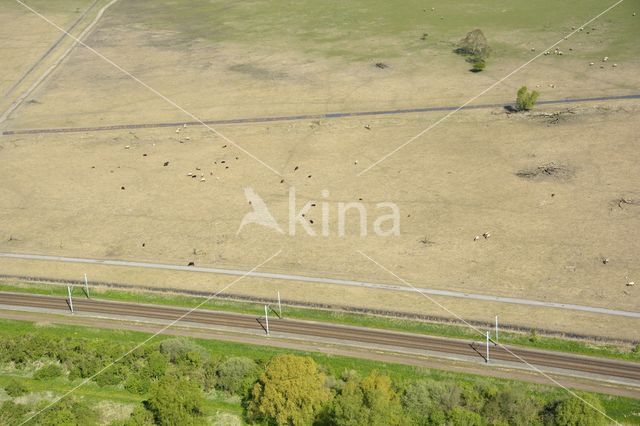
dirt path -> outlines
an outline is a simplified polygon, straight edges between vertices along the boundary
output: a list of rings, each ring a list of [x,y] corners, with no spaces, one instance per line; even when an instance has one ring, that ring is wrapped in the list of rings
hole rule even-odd
[[[0,124],[7,120],[11,114],[23,104],[27,97],[31,95],[35,89],[39,87],[49,76],[54,71],[66,60],[80,42],[87,37],[96,26],[107,9],[119,0],[113,0],[100,10],[94,19],[73,42],[71,46],[59,56],[53,64],[23,93],[18,97],[0,117]],[[68,32],[58,26],[52,22],[48,21],[49,23],[57,28],[64,33],[64,37],[69,36]],[[46,17],[39,15],[41,18],[46,20]],[[34,13],[37,14],[33,9],[29,9]]]
[[[5,98],[9,96],[34,70],[38,66],[50,55],[53,50],[57,48],[66,37],[66,34],[62,34],[43,54],[39,59],[35,61],[27,71],[7,89],[3,96]],[[66,31],[67,33],[71,33],[77,26],[88,14],[100,0],[94,0],[86,9],[72,24]]]

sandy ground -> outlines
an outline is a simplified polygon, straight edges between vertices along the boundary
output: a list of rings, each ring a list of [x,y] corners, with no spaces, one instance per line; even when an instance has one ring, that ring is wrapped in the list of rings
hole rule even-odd
[[[3,1],[0,8],[0,56],[2,60],[2,66],[0,70],[0,93],[4,94],[16,79],[20,77],[61,35],[59,31],[39,18],[17,3],[12,1]],[[31,6],[44,13],[54,22],[64,28],[69,27],[90,4],[91,0],[65,0],[65,8],[48,6],[41,1],[29,2]]]
[[[501,58],[480,75],[469,72],[470,65],[462,58],[441,47],[426,47],[417,52],[388,60],[389,68],[379,69],[370,61],[354,61],[338,57],[319,57],[305,53],[262,46],[249,47],[235,42],[219,44],[196,40],[183,48],[166,46],[178,35],[169,31],[151,33],[122,25],[108,18],[87,42],[102,54],[200,119],[213,119],[402,108],[442,105],[459,105],[511,72],[536,53],[521,49],[529,54]],[[69,127],[112,124],[194,120],[86,49],[79,49],[49,83],[33,94],[34,101],[7,123],[7,128]],[[542,91],[542,99],[555,99],[572,96],[593,96],[627,94],[638,88],[635,76],[640,60],[626,57],[614,69],[613,62],[602,63],[600,57],[594,53],[581,58],[555,55],[543,56],[534,65],[524,68],[516,78],[508,79],[477,101],[487,103],[512,101],[518,88],[524,84]],[[584,42],[583,50],[596,49]]]
[[[535,113],[515,116],[500,110],[463,111],[360,177],[358,173],[442,117],[442,113],[220,127],[224,134],[283,175],[278,176],[245,153],[201,127],[163,129],[55,135],[3,136],[0,140],[0,250],[90,257],[172,262],[251,269],[279,250],[283,252],[262,270],[386,282],[398,281],[358,253],[359,249],[416,286],[475,292],[639,311],[638,288],[624,285],[639,278],[640,197],[637,140],[640,112],[637,101],[578,105],[555,124]],[[155,30],[108,16],[89,44],[201,118],[218,118],[460,104],[521,64],[531,47],[518,42],[520,53],[493,60],[487,71],[472,75],[463,59],[439,45],[391,59],[389,68],[379,69],[372,62],[314,55],[308,52],[197,39],[174,47],[175,32]],[[192,120],[84,49],[79,49],[34,95],[35,103],[28,103],[7,122],[9,128],[106,125],[127,122]],[[600,48],[579,37],[580,55],[545,56],[477,101],[484,103],[511,100],[518,86],[539,87],[544,98],[625,94],[637,90],[638,59],[628,55],[617,66],[599,61]],[[501,309],[513,316],[513,323],[580,333],[637,338],[638,322],[553,312],[553,321],[521,307],[446,301],[470,318],[491,318]],[[329,208],[329,236],[309,237],[299,228],[295,238],[253,225],[236,234],[244,215],[251,210],[243,194],[248,185],[265,200],[277,221],[284,225],[288,215],[288,190],[296,188],[299,209],[309,199],[318,204],[306,215],[319,232],[323,201]],[[415,312],[424,309],[422,297],[314,286],[314,291],[291,283],[279,285],[300,300],[337,301]],[[387,211],[375,209],[378,202],[394,202],[400,207],[402,229],[398,237],[359,236],[356,215],[349,216],[346,237],[337,235],[337,202],[357,202],[367,205],[369,235],[374,220]],[[212,277],[115,271],[100,271],[101,280],[206,288]],[[1,261],[2,270],[20,274],[54,276],[80,273],[75,266]],[[555,175],[526,178],[517,175],[552,163],[560,167]],[[238,286],[237,291],[273,293],[274,283]],[[556,113],[565,107],[541,107],[538,112]],[[474,236],[490,231],[492,237],[474,242]],[[590,47],[597,65],[589,66]]]

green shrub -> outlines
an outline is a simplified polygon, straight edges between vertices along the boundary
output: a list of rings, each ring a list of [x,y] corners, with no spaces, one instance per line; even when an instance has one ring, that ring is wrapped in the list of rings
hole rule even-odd
[[[332,424],[348,426],[354,426],[365,425],[376,426],[399,425],[405,423],[405,419],[399,397],[393,388],[390,378],[374,371],[362,380],[349,380],[333,403]]]
[[[476,58],[472,63],[472,71],[478,73],[476,72],[480,72],[484,70],[486,66],[486,62],[482,59],[478,59]]]
[[[110,426],[154,426],[155,424],[153,414],[143,406],[139,404],[134,410],[131,414],[129,418],[123,421],[117,422]]]
[[[116,363],[103,371],[94,378],[95,381],[99,386],[114,385],[120,384],[122,382],[130,375],[129,369],[121,364]]]
[[[11,397],[18,397],[24,395],[28,393],[28,388],[20,382],[14,379],[7,384],[4,388],[7,394]]]
[[[539,401],[519,388],[507,388],[490,397],[485,404],[482,414],[484,419],[490,424],[505,424],[519,426],[540,425],[541,421],[540,415],[542,407]]]
[[[454,383],[445,383],[426,381],[421,381],[409,384],[403,394],[401,400],[405,411],[415,413],[427,413],[432,410],[437,409],[448,411],[460,405],[462,401],[460,388]]]
[[[204,397],[200,388],[196,384],[189,380],[177,378],[171,375],[167,375],[158,381],[153,383],[150,390],[150,396],[146,403],[147,407],[154,417],[157,425],[181,425],[186,426],[206,424],[206,420],[203,413],[204,407]]]
[[[537,100],[539,96],[539,92],[535,91],[529,92],[526,86],[523,86],[517,91],[516,108],[519,111],[529,111],[534,107]]]
[[[129,375],[124,384],[124,388],[128,391],[135,394],[142,395],[146,394],[150,388],[151,382],[149,378],[145,376],[138,373],[134,373]]]
[[[253,360],[245,357],[232,357],[227,360],[218,366],[216,373],[217,378],[216,383],[217,388],[230,393],[240,394],[248,390],[258,377],[258,366]]]
[[[159,347],[161,353],[167,356],[172,363],[179,364],[184,364],[190,366],[195,366],[200,365],[209,358],[209,354],[203,347],[188,339],[184,338],[174,338],[162,341]]]
[[[461,407],[455,407],[447,413],[448,424],[459,426],[483,426],[486,424],[480,415]]]
[[[0,425],[20,425],[23,421],[25,416],[29,410],[25,405],[20,404],[16,404],[11,401],[5,401],[0,407]]]
[[[89,405],[83,401],[75,399],[74,397],[68,397],[62,399],[42,412],[37,419],[37,425],[46,426],[62,425],[67,426],[91,426],[99,424],[97,413],[91,409]]]
[[[600,413],[604,413],[604,409],[599,399],[591,395],[585,394],[579,397],[570,397],[558,402],[554,408],[554,423],[559,426],[599,426],[607,424],[605,417]]]
[[[63,372],[60,366],[56,364],[51,364],[44,366],[39,369],[34,373],[33,378],[37,380],[46,380],[51,379],[62,376]]]

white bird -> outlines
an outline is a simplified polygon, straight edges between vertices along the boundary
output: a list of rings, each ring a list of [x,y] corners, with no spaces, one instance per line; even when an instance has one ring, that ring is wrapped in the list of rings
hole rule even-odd
[[[477,235],[474,237],[474,241],[478,241],[480,237]]]

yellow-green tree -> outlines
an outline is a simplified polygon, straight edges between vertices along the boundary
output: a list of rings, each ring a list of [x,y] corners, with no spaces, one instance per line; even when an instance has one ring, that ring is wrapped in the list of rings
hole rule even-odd
[[[249,417],[254,420],[266,420],[271,423],[294,426],[311,424],[314,418],[320,409],[330,398],[330,393],[325,384],[325,376],[319,371],[315,362],[311,358],[292,355],[278,355],[271,359],[252,390],[251,397],[247,407]]]
[[[357,426],[361,425],[376,426],[391,426],[405,424],[399,397],[393,388],[390,378],[375,371],[362,380],[350,379],[344,386],[340,394],[334,401],[332,419],[334,424],[345,426]]]
[[[519,111],[528,111],[532,109],[535,105],[539,96],[539,92],[535,91],[529,92],[525,85],[518,90],[516,100],[516,109]]]

